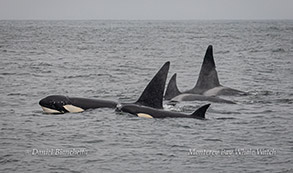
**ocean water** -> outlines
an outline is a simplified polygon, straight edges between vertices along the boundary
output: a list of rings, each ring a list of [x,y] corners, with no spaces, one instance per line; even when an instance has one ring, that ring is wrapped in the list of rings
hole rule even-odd
[[[288,173],[293,171],[293,116],[293,21],[0,21],[0,130],[0,172],[180,172],[273,172]],[[38,104],[39,100],[49,95],[56,94],[81,97],[114,100],[121,102],[133,102],[138,98],[147,84],[164,62],[171,61],[171,66],[168,81],[173,73],[177,73],[178,85],[181,91],[192,88],[195,84],[207,46],[213,45],[216,65],[221,84],[237,89],[249,92],[249,96],[225,97],[238,103],[234,105],[213,103],[206,113],[207,121],[192,119],[143,119],[123,113],[118,113],[111,109],[101,109],[89,110],[82,113],[72,113],[57,115],[44,114]],[[174,106],[164,103],[167,110],[191,113],[205,102],[182,102]]]

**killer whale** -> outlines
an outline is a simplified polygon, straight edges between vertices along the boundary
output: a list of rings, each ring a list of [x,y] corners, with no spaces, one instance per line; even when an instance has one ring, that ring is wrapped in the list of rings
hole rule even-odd
[[[66,113],[70,112],[71,113],[82,112],[87,109],[104,108],[116,108],[118,103],[113,101],[93,99],[81,98],[73,97],[69,97],[61,95],[51,95],[39,101],[39,104],[42,108],[44,112],[49,113]],[[170,62],[166,62],[162,68],[160,69],[156,75],[147,86],[144,91],[140,97],[136,102],[130,104],[141,105],[146,105],[153,108],[158,109],[163,109],[163,97],[164,91],[167,75],[169,70]]]
[[[195,111],[191,114],[184,114],[184,113],[168,111],[160,109],[156,109],[154,108],[141,105],[133,104],[129,104],[122,106],[120,109],[121,111],[129,113],[135,115],[139,117],[148,118],[190,118],[201,119],[205,119],[205,114],[210,104],[205,104],[207,105],[202,106]]]
[[[168,84],[164,98],[166,99],[164,100],[169,100],[173,102],[188,101],[196,101],[194,100],[201,101],[208,101],[213,102],[220,103],[237,104],[234,102],[229,100],[223,99],[219,97],[215,96],[208,96],[199,94],[185,93],[180,92],[177,86],[176,78],[177,74],[175,73],[171,78]]]
[[[44,112],[49,113],[65,113],[72,112],[70,113],[82,112],[88,109],[103,108],[116,108],[118,103],[113,101],[93,99],[81,98],[73,97],[69,97],[61,95],[51,95],[39,101],[39,104],[42,108]],[[146,88],[140,97],[136,102],[130,104],[141,105],[146,105],[153,108],[158,109],[163,109],[163,97],[164,91],[167,75],[169,70],[170,62],[166,62],[162,68],[158,72]]]
[[[116,108],[117,104],[117,102],[105,100],[95,99],[91,99],[75,97],[69,97],[61,95],[51,95],[49,96],[44,98],[39,101],[39,104],[42,108],[45,113],[69,113],[67,112],[73,113],[82,112],[88,109],[103,108]]]
[[[198,95],[206,96],[206,98],[200,98],[203,99],[211,99],[210,101],[215,100],[213,101],[218,101],[222,102],[220,98],[212,98],[209,96],[231,95],[244,95],[248,94],[244,92],[239,90],[233,89],[229,87],[226,87],[220,84],[213,55],[213,49],[212,45],[209,45],[206,51],[204,58],[199,75],[198,79],[195,85],[192,89],[182,92],[179,91],[177,87],[176,80],[176,74],[175,76],[169,83],[165,94],[165,98],[166,100],[170,100],[181,94],[197,94],[193,96],[189,95],[190,100],[192,96],[194,99],[199,98]]]
[[[170,65],[170,63],[168,60],[161,68],[152,79],[148,84],[143,92],[139,98],[135,103],[126,103],[118,104],[116,110],[119,111],[125,112],[139,117],[150,118],[189,118],[204,119],[206,111],[210,105],[210,104],[205,105],[201,107],[195,111],[191,114],[190,115],[177,112],[174,112],[163,110],[163,99],[166,81]]]

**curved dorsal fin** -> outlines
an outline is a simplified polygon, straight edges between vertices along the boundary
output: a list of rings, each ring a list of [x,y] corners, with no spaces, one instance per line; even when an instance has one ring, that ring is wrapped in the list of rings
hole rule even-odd
[[[210,105],[211,104],[207,104],[199,108],[194,112],[191,114],[191,117],[195,118],[204,119],[205,119],[205,114]]]
[[[147,86],[143,92],[138,100],[137,100],[136,104],[138,104],[155,108],[162,109],[163,107],[163,96],[166,82],[167,76],[169,70],[170,62],[168,62],[170,61],[166,62],[152,79]]]
[[[164,98],[167,100],[170,100],[175,97],[181,94],[181,93],[178,88],[177,85],[176,78],[177,74],[175,73],[171,78],[167,86],[167,87]]]
[[[214,59],[213,54],[213,49],[212,45],[209,45],[206,51],[206,52],[201,68],[199,75],[199,77],[195,86],[192,90],[194,91],[199,89],[200,90],[207,90],[215,87],[220,86],[220,84],[217,73]]]

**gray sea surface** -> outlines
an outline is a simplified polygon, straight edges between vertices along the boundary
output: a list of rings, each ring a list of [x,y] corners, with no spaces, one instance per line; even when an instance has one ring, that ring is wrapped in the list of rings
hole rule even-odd
[[[0,130],[0,172],[224,172],[271,172],[288,173],[293,171],[293,68],[293,21],[134,21],[0,21]],[[171,66],[168,81],[173,73],[177,73],[177,82],[181,91],[192,88],[196,82],[207,46],[213,45],[216,65],[221,84],[240,90],[249,92],[247,96],[224,97],[238,103],[234,105],[213,103],[206,113],[207,121],[180,118],[174,119],[144,119],[124,113],[118,113],[111,109],[100,109],[88,110],[82,113],[71,113],[55,115],[44,114],[38,103],[40,99],[52,94],[113,100],[121,102],[131,102],[136,101],[148,83],[160,67],[167,61],[171,61]],[[207,102],[182,102],[174,106],[163,103],[166,110],[190,113]]]

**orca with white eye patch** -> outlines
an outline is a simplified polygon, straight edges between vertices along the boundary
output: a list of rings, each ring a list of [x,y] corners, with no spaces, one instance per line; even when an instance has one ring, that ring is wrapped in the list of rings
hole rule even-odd
[[[75,97],[69,97],[61,95],[51,95],[39,101],[39,103],[42,108],[44,112],[49,113],[68,113],[66,112],[75,113],[82,112],[88,109],[105,108],[116,108],[117,104],[117,102],[105,100],[95,99],[91,99]]]

